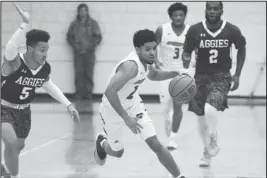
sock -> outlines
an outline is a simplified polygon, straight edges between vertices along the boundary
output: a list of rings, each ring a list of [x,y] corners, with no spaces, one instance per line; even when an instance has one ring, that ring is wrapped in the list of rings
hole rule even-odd
[[[176,137],[177,134],[172,131],[171,132],[169,138],[172,139],[175,137]]]
[[[100,142],[100,144],[103,149],[103,145],[105,141],[106,141],[108,140],[104,139]]]
[[[217,109],[212,106],[208,104],[206,104],[205,109],[206,115],[206,119],[209,129],[209,130],[211,134],[215,134],[217,132],[218,118],[218,114],[219,114],[217,110]]]
[[[208,147],[207,146],[209,143],[209,129],[206,121],[206,117],[204,116],[198,116],[198,128],[199,134],[203,143],[204,147]]]

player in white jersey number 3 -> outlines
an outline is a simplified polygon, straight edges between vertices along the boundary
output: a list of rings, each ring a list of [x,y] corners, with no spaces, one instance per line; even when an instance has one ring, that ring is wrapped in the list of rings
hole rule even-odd
[[[173,70],[178,70],[193,76],[194,70],[193,68],[186,69],[183,67],[183,63],[181,57],[183,46],[189,26],[184,23],[187,13],[187,6],[181,3],[173,3],[168,9],[168,14],[171,20],[171,22],[164,24],[157,28],[156,33],[158,48],[158,59],[155,63],[157,68],[170,71]],[[163,106],[163,111],[165,118],[165,127],[166,133],[169,138],[167,148],[171,150],[177,148],[177,145],[174,139],[177,134],[183,116],[182,107],[182,103],[174,102],[168,91],[168,87],[171,79],[160,82],[161,83],[160,100]]]
[[[96,142],[96,148],[94,155],[96,162],[100,165],[104,165],[105,162],[108,155],[119,158],[123,155],[124,149],[121,139],[122,137],[122,129],[125,123],[134,134],[138,134],[148,145],[157,156],[162,165],[171,173],[173,177],[182,178],[186,178],[181,175],[180,171],[171,154],[159,141],[156,134],[152,119],[150,118],[138,93],[138,88],[146,78],[155,81],[159,81],[169,79],[179,75],[179,72],[175,71],[163,71],[156,69],[152,66],[156,57],[156,36],[154,32],[147,29],[138,31],[134,34],[133,41],[135,51],[131,53],[125,58],[117,64],[112,73],[108,85],[106,89],[99,109],[103,123],[103,128],[104,132],[97,135]]]

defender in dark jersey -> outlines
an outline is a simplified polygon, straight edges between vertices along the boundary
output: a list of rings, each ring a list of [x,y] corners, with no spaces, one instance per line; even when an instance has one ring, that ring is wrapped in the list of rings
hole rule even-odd
[[[29,23],[29,15],[14,3],[15,7],[22,18],[23,22],[18,30],[11,37],[6,46],[2,68],[1,105],[2,138],[5,144],[4,155],[5,164],[1,166],[2,170],[1,176],[8,178],[16,178],[18,175],[18,171],[19,155],[25,144],[25,140],[30,132],[31,124],[31,115],[30,104],[34,98],[36,89],[42,87],[54,98],[66,106],[72,118],[79,122],[79,115],[77,111],[70,102],[63,94],[56,85],[55,86],[49,76],[51,71],[51,67],[46,61],[48,49],[48,43],[50,36],[48,32],[35,29],[29,31],[26,35],[26,40],[27,52],[23,54],[18,54],[18,47],[20,40],[25,34],[25,29]]]
[[[221,16],[223,12],[223,6],[222,2],[206,2],[206,20],[203,21],[191,26],[187,34],[184,49],[183,57],[184,67],[188,68],[191,58],[191,53],[195,48],[197,51],[196,68],[195,79],[197,87],[197,92],[193,99],[189,104],[189,110],[195,113],[199,118],[199,128],[200,134],[204,143],[204,153],[200,166],[209,166],[212,157],[217,155],[219,151],[219,147],[217,145],[217,111],[224,111],[224,109],[228,108],[227,103],[227,96],[230,89],[233,91],[237,89],[239,84],[239,79],[245,59],[246,50],[245,46],[247,42],[238,27],[224,20],[221,20]],[[230,70],[232,66],[231,50],[233,43],[238,51],[237,56],[237,66],[235,74],[231,77]],[[231,89],[231,82],[234,81],[233,87]]]

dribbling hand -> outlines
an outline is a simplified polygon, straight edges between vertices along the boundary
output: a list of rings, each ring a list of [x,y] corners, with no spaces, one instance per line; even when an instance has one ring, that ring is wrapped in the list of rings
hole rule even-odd
[[[75,107],[71,104],[67,107],[69,113],[71,117],[74,121],[75,123],[80,124],[80,119],[79,114]]]
[[[140,119],[136,117],[129,117],[124,120],[126,125],[128,126],[131,131],[135,134],[141,133],[141,130],[139,130],[143,128],[137,121]]]
[[[30,15],[29,14],[27,11],[21,8],[14,2],[13,3],[13,4],[18,12],[22,18],[23,22],[29,24]]]

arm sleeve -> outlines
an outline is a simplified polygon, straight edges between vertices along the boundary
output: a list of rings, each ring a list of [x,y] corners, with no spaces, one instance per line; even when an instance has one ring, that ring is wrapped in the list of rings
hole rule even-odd
[[[195,49],[196,43],[196,37],[195,33],[196,35],[195,25],[191,26],[190,27],[187,32],[185,42],[183,46],[184,52],[189,53],[191,54],[194,49]]]
[[[233,42],[234,44],[236,49],[240,49],[242,47],[246,45],[246,40],[244,36],[242,34],[240,30],[237,26],[233,26],[233,31],[232,29],[233,34],[232,32]]]
[[[44,82],[43,86],[42,86],[45,91],[47,91],[47,93],[59,102],[67,107],[68,106],[72,103],[67,99],[59,88],[52,82],[51,78],[49,78],[48,81]]]
[[[7,60],[9,61],[13,60],[17,56],[19,43],[20,43],[22,39],[25,35],[26,27],[29,25],[25,23],[22,23],[21,25],[12,36],[10,40],[8,42],[6,46],[4,55]]]

